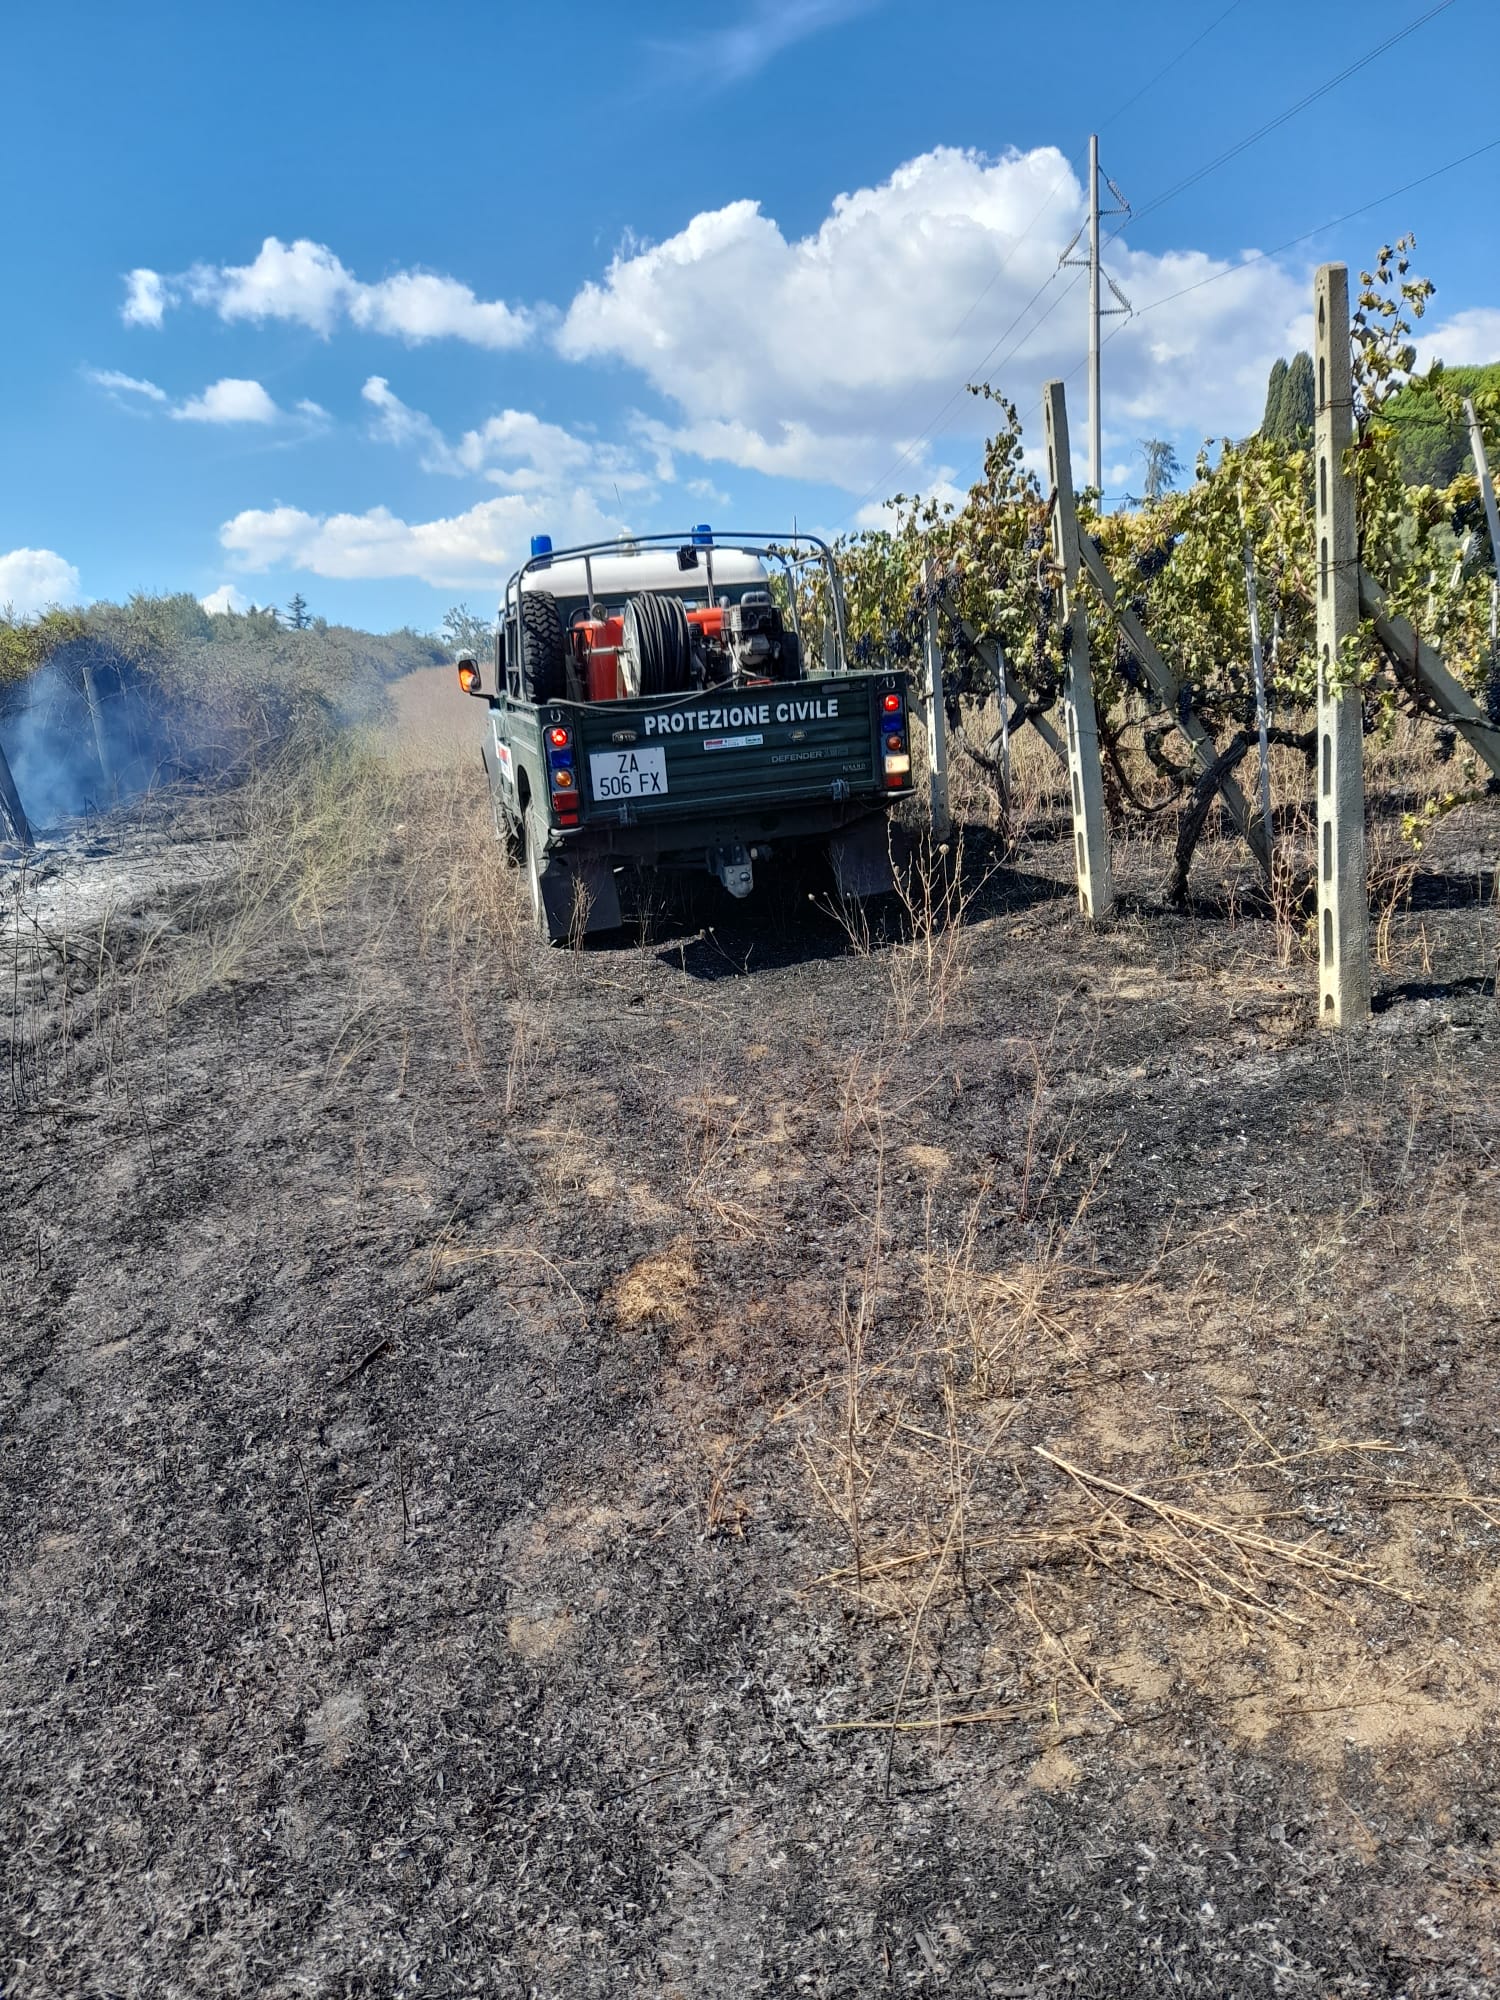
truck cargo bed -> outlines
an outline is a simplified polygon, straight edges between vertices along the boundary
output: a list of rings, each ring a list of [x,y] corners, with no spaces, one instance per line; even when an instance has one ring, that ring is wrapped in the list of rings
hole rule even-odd
[[[574,737],[583,823],[632,825],[754,805],[788,805],[807,801],[881,797],[883,792],[879,740],[879,686],[894,683],[891,676],[841,675],[814,680],[743,688],[722,697],[706,691],[647,700],[554,705]]]

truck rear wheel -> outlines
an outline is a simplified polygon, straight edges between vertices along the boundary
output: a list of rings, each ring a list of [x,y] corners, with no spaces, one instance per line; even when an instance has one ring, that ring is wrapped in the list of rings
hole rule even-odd
[[[492,791],[491,798],[496,833],[506,865],[512,867],[517,866],[522,859],[524,846],[524,833],[521,824],[514,818],[497,791]]]
[[[520,596],[521,657],[520,676],[523,695],[532,703],[543,704],[562,699],[565,693],[567,650],[561,619],[555,597],[549,592],[524,590]]]
[[[683,605],[674,597],[651,593],[627,600],[623,615],[623,633],[619,656],[620,672],[627,698],[684,692],[691,686],[691,631]]]
[[[549,864],[546,859],[547,824],[534,806],[527,810],[525,822],[525,858],[534,932],[538,938],[554,946],[568,943],[569,927],[558,922],[555,910],[549,912],[549,901],[543,882],[544,873],[558,864]],[[569,899],[571,903],[572,882],[569,874]]]

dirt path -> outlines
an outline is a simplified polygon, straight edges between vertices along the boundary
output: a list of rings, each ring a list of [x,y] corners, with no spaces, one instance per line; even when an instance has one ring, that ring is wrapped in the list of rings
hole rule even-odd
[[[1386,1009],[1357,1042],[1316,1034],[1305,965],[1280,966],[1269,920],[1133,910],[1103,934],[1078,926],[1055,849],[988,878],[973,849],[963,922],[859,948],[819,913],[772,899],[715,930],[548,956],[526,942],[467,820],[438,855],[418,782],[346,895],[159,1008],[139,971],[45,985],[17,942],[11,1088],[0,1155],[6,1541],[0,1747],[0,1966],[5,1994],[825,1995],[1472,1995],[1499,1993],[1495,1630],[1500,1042],[1493,988],[1494,917],[1475,904],[1500,852],[1500,817],[1456,828],[1394,932]]]

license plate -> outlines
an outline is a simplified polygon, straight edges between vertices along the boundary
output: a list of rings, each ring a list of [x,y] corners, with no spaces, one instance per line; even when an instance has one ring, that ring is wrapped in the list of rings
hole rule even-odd
[[[668,790],[665,748],[658,747],[590,753],[590,766],[593,795],[596,801],[606,801],[665,796]]]

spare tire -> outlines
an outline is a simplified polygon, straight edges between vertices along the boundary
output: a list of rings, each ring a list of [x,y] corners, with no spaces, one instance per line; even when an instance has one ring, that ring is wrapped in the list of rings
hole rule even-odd
[[[523,696],[530,702],[544,704],[562,699],[566,691],[567,648],[557,602],[551,592],[523,590],[520,595],[520,679]]]
[[[691,685],[692,653],[691,629],[683,606],[678,598],[650,592],[627,600],[623,615],[623,633],[619,656],[621,679],[628,698],[685,692]]]

